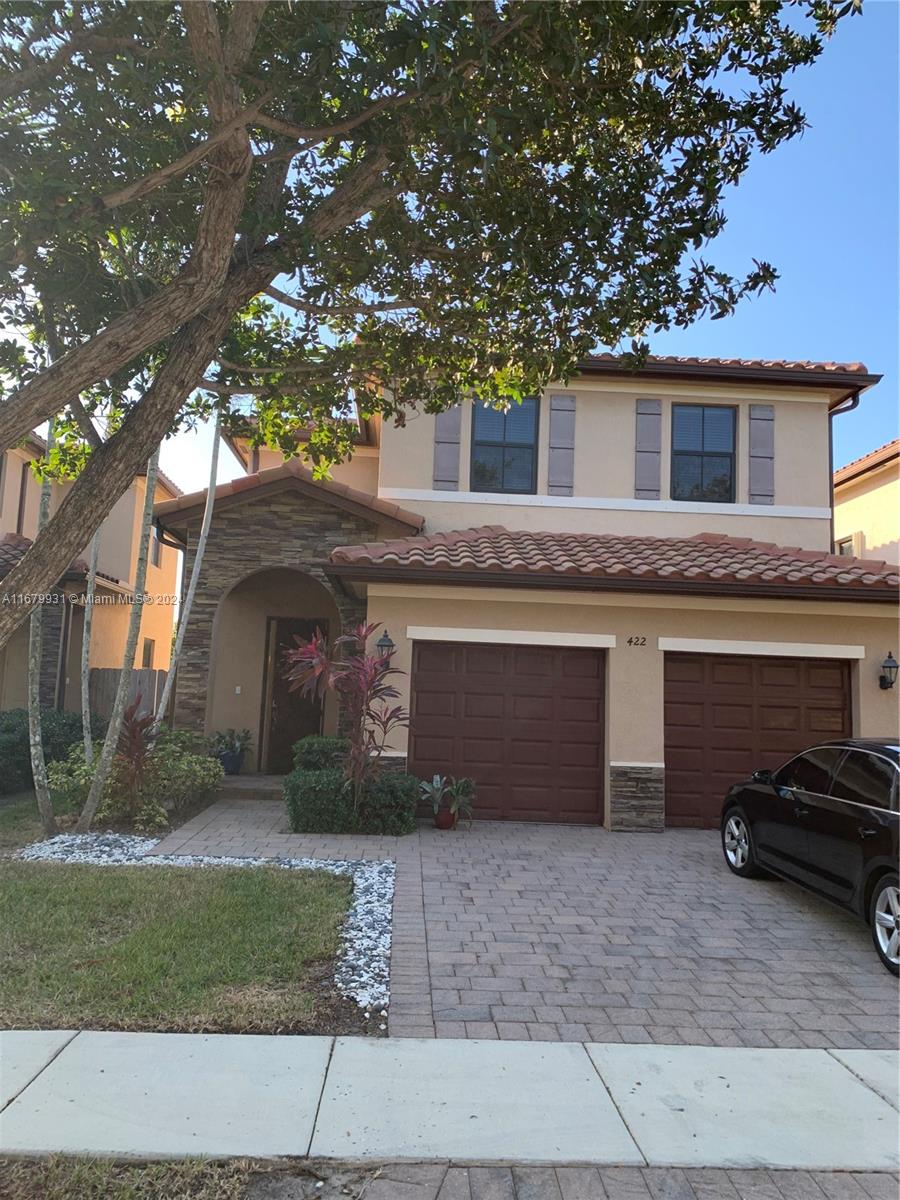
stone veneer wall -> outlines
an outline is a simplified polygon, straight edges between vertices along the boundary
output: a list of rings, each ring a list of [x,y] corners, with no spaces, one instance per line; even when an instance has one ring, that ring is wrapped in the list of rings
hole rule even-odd
[[[63,623],[66,616],[67,601],[63,592],[54,588],[54,594],[61,596],[58,604],[44,604],[41,625],[41,662],[39,686],[40,707],[51,708],[56,707],[60,665],[60,657],[63,632]],[[28,651],[26,642],[26,673]]]
[[[614,831],[640,830],[661,831],[665,826],[664,783],[664,768],[624,765],[611,765],[610,770],[609,807],[609,828]]]
[[[332,588],[323,570],[333,548],[378,539],[377,524],[286,489],[215,510],[178,670],[175,705],[175,728],[204,729],[215,616],[221,599],[240,581],[259,570],[288,567],[301,570],[317,580],[333,597],[344,628],[365,620],[366,603]],[[190,577],[200,518],[191,524],[183,578]]]

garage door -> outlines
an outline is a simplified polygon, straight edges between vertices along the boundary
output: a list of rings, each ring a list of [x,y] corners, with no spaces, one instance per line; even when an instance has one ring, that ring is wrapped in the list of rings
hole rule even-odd
[[[773,768],[814,742],[850,735],[849,664],[839,660],[799,659],[709,655],[665,654],[665,744],[666,824],[677,826],[713,827],[718,825],[722,801],[729,786],[760,768]]]
[[[495,819],[597,823],[602,820],[604,659],[603,651],[529,646],[418,642],[414,645],[412,674],[410,772],[427,779],[436,774],[473,777],[477,786],[476,817]]]

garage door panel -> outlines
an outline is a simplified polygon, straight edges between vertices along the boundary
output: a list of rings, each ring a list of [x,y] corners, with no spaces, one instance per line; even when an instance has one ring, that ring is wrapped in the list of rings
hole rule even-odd
[[[745,731],[752,728],[754,719],[753,709],[751,705],[721,704],[714,704],[713,709],[713,718],[718,729],[727,730]]]
[[[479,817],[518,820],[570,821],[596,823],[602,819],[604,658],[601,651],[550,647],[463,645],[415,643],[413,657],[410,744],[410,771],[426,779],[436,772],[475,778],[477,791],[476,812]],[[454,696],[452,720],[440,716],[440,702],[430,698]],[[423,706],[418,697],[430,697]]]
[[[709,682],[712,686],[741,687],[748,687],[752,684],[753,674],[752,665],[735,660],[721,660],[711,665]]]
[[[665,703],[666,820],[669,825],[717,826],[722,802],[729,787],[761,767],[773,768],[817,740],[850,734],[849,678],[846,664],[841,661],[729,656],[667,654],[665,658]]]

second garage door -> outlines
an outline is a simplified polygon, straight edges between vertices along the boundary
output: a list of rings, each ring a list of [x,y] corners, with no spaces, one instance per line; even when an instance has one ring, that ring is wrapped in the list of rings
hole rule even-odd
[[[665,762],[666,824],[677,826],[712,827],[718,826],[722,802],[730,785],[748,777],[757,768],[773,768],[811,744],[851,734],[848,663],[838,660],[802,659],[692,654],[665,654]]]
[[[435,774],[473,777],[477,787],[476,817],[495,819],[599,823],[603,815],[603,728],[604,662],[603,651],[535,646],[416,642],[413,653],[409,771],[426,779]]]

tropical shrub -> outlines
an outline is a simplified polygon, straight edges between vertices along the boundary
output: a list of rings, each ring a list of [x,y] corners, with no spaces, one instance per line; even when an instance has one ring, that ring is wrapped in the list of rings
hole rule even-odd
[[[224,772],[218,761],[205,754],[195,754],[173,745],[162,737],[142,761],[140,790],[134,790],[134,767],[122,753],[114,758],[95,820],[97,824],[128,825],[140,830],[152,831],[169,825],[170,815],[211,796],[221,784]],[[66,759],[47,766],[53,808],[81,810],[88,794],[95,769],[85,761],[83,746],[74,745]]]
[[[418,795],[418,780],[412,776],[398,772],[382,772],[374,775],[367,781],[361,803],[355,804],[350,782],[340,767],[330,767],[317,770],[296,769],[285,778],[284,793],[291,830],[302,833],[349,833],[403,835],[415,831],[415,813]]]
[[[341,767],[345,763],[349,750],[349,744],[347,738],[318,735],[308,735],[293,745],[293,760],[295,768],[308,771],[324,770],[333,767]]]
[[[0,795],[29,789],[33,786],[27,709],[17,709],[0,712]],[[82,724],[80,714],[56,709],[43,709],[41,714],[42,736],[45,758],[48,763],[66,759],[71,746],[82,743]],[[91,720],[94,739],[102,739],[106,723],[95,714]]]
[[[366,643],[380,626],[359,624],[338,638],[330,651],[324,634],[319,628],[307,643],[298,638],[298,647],[285,652],[285,676],[292,690],[299,690],[302,695],[322,700],[329,689],[337,693],[348,732],[344,771],[357,812],[361,812],[368,785],[379,770],[381,756],[388,747],[388,738],[394,730],[408,725],[408,714],[404,707],[388,703],[400,697],[389,678],[404,673],[391,666],[393,649],[385,654],[366,653]]]

